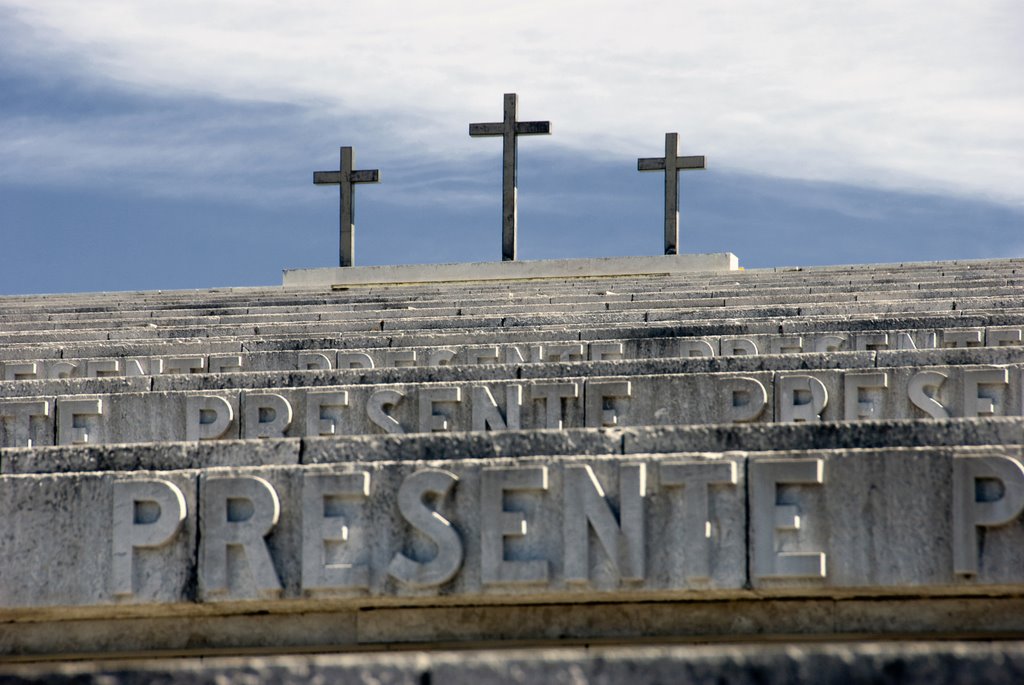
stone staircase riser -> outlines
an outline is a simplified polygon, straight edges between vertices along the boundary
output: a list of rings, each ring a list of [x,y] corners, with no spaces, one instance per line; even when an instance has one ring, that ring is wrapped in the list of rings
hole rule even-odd
[[[267,387],[256,390],[214,390],[29,397],[0,401],[0,446],[138,442],[330,435],[501,430],[771,422],[933,418],[1022,415],[1022,364],[1002,366],[952,366],[615,376],[372,385]]]

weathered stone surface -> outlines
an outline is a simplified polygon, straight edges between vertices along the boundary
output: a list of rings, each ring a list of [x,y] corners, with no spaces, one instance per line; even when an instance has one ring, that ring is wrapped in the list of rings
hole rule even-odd
[[[132,472],[136,471],[197,469],[236,466],[286,465],[299,463],[301,446],[300,441],[287,439],[253,439],[249,440],[225,440],[194,442],[154,442],[123,445],[99,445],[57,446],[44,449],[34,448],[14,448],[0,451],[0,473],[11,475],[35,473],[62,473],[98,471]]]
[[[25,579],[0,596],[8,616],[52,606],[96,610],[122,604],[209,604],[298,607],[323,600],[345,606],[432,602],[576,601],[674,598],[815,597],[1014,595],[1024,586],[1020,549],[1024,549],[1024,447],[987,447],[651,455],[344,463],[329,465],[206,469],[197,480],[195,472],[0,477],[0,576]]]
[[[336,372],[295,372],[290,383],[249,390],[218,389],[201,392],[159,392],[0,399],[0,445],[7,447],[44,444],[103,443],[360,434],[502,430],[512,428],[624,427],[634,426],[760,422],[806,422],[877,419],[905,419],[1023,415],[1022,365],[910,367],[734,373],[704,373],[573,377],[557,373],[557,364],[551,377],[506,381],[332,386]],[[628,362],[591,362],[629,373],[649,371],[649,367]],[[231,374],[208,376],[232,387]],[[580,371],[579,366],[567,365],[565,372]]]
[[[103,606],[114,608],[143,603],[180,603],[194,599],[196,520],[186,514],[196,508],[196,471],[164,472],[157,475],[144,472],[60,475],[56,476],[5,476],[0,479],[0,508],[3,512],[0,539],[0,599],[7,618],[48,607]],[[128,499],[122,510],[116,507],[119,489],[127,488],[145,503],[133,507]],[[167,506],[179,497],[181,524],[174,523],[174,512]],[[155,487],[164,501],[163,506],[156,506],[148,488]],[[147,531],[158,533],[147,538]]]
[[[390,364],[384,368],[357,368],[333,369],[339,355],[358,359],[369,365],[375,362],[366,351],[337,353],[330,350],[282,353],[294,361],[301,358],[306,369],[256,372],[247,366],[251,360],[244,355],[213,355],[205,357],[88,360],[85,364],[107,364],[127,368],[155,363],[160,367],[176,371],[191,367],[193,373],[177,373],[150,378],[138,377],[75,378],[21,381],[0,383],[0,397],[25,397],[95,393],[273,387],[359,383],[409,383],[573,376],[740,372],[827,369],[851,369],[895,366],[984,365],[1006,365],[1024,361],[1024,346],[925,350],[891,353],[870,351],[761,355],[667,357],[632,359],[618,352],[626,346],[622,343],[590,343],[592,346],[611,345],[613,350],[598,351],[596,355],[625,358],[584,361],[586,343],[518,346],[517,355],[539,360],[546,354],[544,363],[478,364],[480,354],[501,355],[501,346],[473,347],[474,364],[435,363],[457,351],[459,347],[387,349],[378,354]],[[24,363],[42,373],[60,369],[37,361]],[[215,369],[214,375],[207,374],[206,369]],[[565,354],[570,361],[558,361]],[[416,366],[419,361],[434,363]]]
[[[703,554],[690,565],[679,558],[679,542],[663,537],[688,533],[651,529],[644,522],[687,515],[675,510],[682,489],[677,486],[648,501],[644,494],[657,492],[657,479],[663,475],[648,459],[638,458],[627,465],[609,459],[446,462],[442,468],[457,476],[457,489],[436,502],[440,512],[456,526],[459,542],[439,548],[427,540],[437,532],[414,533],[396,512],[402,483],[431,466],[416,463],[343,465],[329,469],[310,467],[301,472],[277,469],[247,470],[237,475],[266,477],[280,495],[282,519],[266,540],[285,597],[401,597],[475,596],[481,599],[510,596],[590,596],[674,588],[737,590],[744,584],[744,539],[741,531],[722,530],[705,553],[719,562],[707,578],[696,569]],[[300,501],[314,485],[336,473],[367,473],[367,493],[343,505],[349,534],[335,562],[357,565],[320,590],[309,582],[309,556],[295,554],[298,530],[311,524],[316,532],[322,525]],[[586,527],[579,529],[581,537],[568,537],[568,512],[577,511],[565,501],[573,492],[584,498],[579,507],[596,507],[594,516],[614,517],[593,484],[594,477],[617,508],[639,507],[635,530],[624,512],[625,538],[601,537],[601,542],[591,541],[589,556]],[[732,462],[696,457],[680,460],[714,469],[717,463],[732,474],[733,482],[722,490],[704,485],[716,521],[743,517],[742,479]],[[408,555],[419,567],[435,560],[454,564],[451,571],[431,581],[397,581],[396,554]],[[253,600],[261,594],[241,576],[231,585],[228,597]],[[642,493],[626,494],[621,488],[635,470],[640,478],[633,487],[647,484]],[[508,528],[505,518],[524,522],[525,536]],[[619,539],[617,554],[604,547]],[[644,550],[641,540],[648,535],[652,543]],[[632,560],[634,551],[641,555],[638,568]],[[619,526],[609,517],[610,532]],[[499,487],[508,488],[503,498]],[[570,571],[569,562],[580,567]]]
[[[1020,631],[1022,601],[1018,598],[964,598],[775,599],[763,598],[723,601],[670,601],[631,603],[560,604],[414,608],[381,608],[359,612],[359,637],[364,645],[386,644],[465,643],[520,641],[561,644],[572,641],[587,643],[603,638],[614,640],[704,640],[757,641],[775,635],[785,635],[789,643],[828,636],[845,636],[859,640],[865,635],[879,635],[899,639],[908,634],[942,636],[952,625],[955,635],[986,639],[1001,639]]]
[[[621,302],[568,299],[560,304],[541,302],[526,305],[504,301],[453,308],[446,302],[439,306],[386,307],[379,310],[291,316],[282,321],[280,315],[235,317],[226,323],[215,317],[201,316],[177,321],[166,318],[140,326],[119,324],[116,313],[93,322],[73,321],[74,329],[32,330],[34,324],[19,326],[17,332],[0,332],[0,345],[44,346],[48,341],[72,349],[101,349],[119,345],[136,349],[160,342],[165,344],[184,339],[204,338],[216,343],[230,343],[226,338],[277,337],[319,337],[329,334],[366,339],[377,331],[393,331],[397,336],[474,329],[478,336],[512,328],[561,326],[567,333],[608,326],[635,326],[644,323],[660,326],[671,324],[705,328],[696,335],[779,333],[780,316],[789,330],[819,331],[826,328],[842,332],[847,321],[859,327],[891,332],[895,347],[911,344],[899,334],[902,329],[937,327],[939,333],[950,328],[1022,325],[1020,310],[1004,308],[1008,297],[970,298],[962,301],[908,300],[892,303],[840,301],[811,305],[799,301],[821,299],[813,293],[789,305],[778,301],[792,298],[769,295],[762,299],[743,298],[701,302],[676,299]],[[744,319],[743,328],[737,328],[738,319]],[[964,310],[967,303],[978,308]],[[929,343],[927,337],[914,344]]]
[[[2,654],[195,653],[529,643],[887,636],[990,637],[1024,634],[1021,608],[1024,488],[1023,262],[763,270],[687,276],[657,275],[285,290],[261,289],[2,299],[0,332],[0,445],[22,445],[0,453],[0,641]],[[511,677],[535,680],[561,667],[505,659]],[[480,678],[471,667],[455,674],[422,667],[414,678]],[[827,671],[815,661],[808,671],[820,679]],[[406,677],[373,670],[369,677]]]
[[[349,461],[400,460],[436,460],[465,458],[520,457],[534,455],[610,455],[622,454],[622,431],[615,429],[585,430],[581,429],[553,430],[540,430],[475,433],[425,434],[402,436],[359,436],[348,438],[303,438],[302,460],[303,464],[333,463]]]
[[[148,479],[141,472],[121,480],[116,474],[0,477],[3,530],[0,569],[2,577],[32,576],[0,596],[5,612],[52,606],[92,608],[115,603],[252,602],[342,600],[363,604],[378,598],[438,598],[577,597],[692,592],[740,592],[746,581],[746,537],[741,522],[745,520],[744,480],[738,457],[685,455],[656,463],[651,457],[566,459],[562,458],[444,462],[369,462],[328,466],[209,469],[199,477],[197,503],[195,472],[168,472]],[[142,504],[120,510],[110,504],[118,489],[129,490]],[[132,558],[136,567],[132,585],[120,571]],[[440,529],[429,513],[433,510],[447,518]],[[177,506],[168,497],[184,491]],[[428,480],[444,477],[444,489]],[[48,574],[31,574],[36,568],[48,568]],[[181,516],[182,527],[167,517]]]
[[[1015,481],[992,481],[983,492],[981,482],[963,482],[956,474],[954,461],[994,459],[1020,469],[1020,447],[984,448],[956,451],[931,448],[896,452],[886,450],[835,452],[776,453],[751,457],[747,470],[750,487],[751,584],[757,592],[771,592],[795,586],[811,594],[839,589],[855,593],[860,589],[878,591],[918,584],[962,589],[995,586],[1010,581],[1024,545],[1024,524],[1015,519],[1024,508],[1024,496],[1013,491],[1024,487],[1024,468]],[[1006,525],[982,524],[983,515],[958,514],[953,499],[959,487],[969,488],[970,503],[1003,500],[1014,514]],[[971,536],[964,550],[975,572],[957,571],[956,553],[958,520]],[[999,479],[986,462],[979,465],[986,479]]]
[[[313,682],[378,683],[382,685],[421,685],[428,682],[459,684],[467,683],[526,684],[541,682],[571,683],[668,682],[684,685],[717,682],[751,685],[878,683],[938,685],[978,682],[1010,685],[1024,679],[1024,649],[1019,642],[914,642],[886,643],[857,641],[841,643],[808,643],[793,645],[701,645],[605,647],[601,646],[476,650],[366,654],[155,660],[140,662],[122,662],[19,665],[6,667],[6,681],[14,684],[103,682],[118,685],[159,682],[168,683],[272,682],[284,685]]]
[[[122,685],[147,685],[153,683],[172,685],[176,683],[236,683],[257,682],[285,685],[315,682],[350,683],[378,683],[382,685],[422,685],[424,674],[429,673],[429,661],[425,654],[407,653],[374,658],[361,655],[322,657],[301,656],[281,657],[248,657],[244,660],[224,658],[152,661],[141,663],[111,663],[99,666],[78,664],[23,666],[11,668],[5,680],[11,683],[29,683],[46,682],[58,684],[92,682]],[[248,621],[249,627],[259,628],[260,622]],[[242,631],[247,626],[239,621]]]
[[[146,392],[99,395],[78,395],[54,398],[34,398],[32,407],[26,408],[24,400],[0,400],[0,423],[4,426],[0,444],[5,447],[29,446],[25,440],[32,439],[31,445],[39,445],[51,435],[55,444],[94,444],[239,438],[239,392],[212,391],[200,394]]]
[[[386,337],[370,332],[347,331],[314,313],[311,321],[300,318],[291,322],[241,329],[232,336],[230,330],[211,327],[201,339],[167,335],[163,328],[116,332],[132,339],[52,343],[41,342],[0,345],[0,359],[14,361],[62,358],[69,361],[91,357],[235,354],[249,350],[332,348],[347,350],[385,347],[424,346],[456,343],[460,328],[473,333],[462,341],[468,345],[516,342],[586,340],[617,337],[626,341],[667,336],[708,337],[713,349],[717,338],[750,338],[761,352],[773,352],[777,345],[809,351],[924,348],[955,345],[962,329],[983,331],[982,344],[1002,346],[1018,343],[1016,332],[1022,328],[1020,319],[1015,326],[996,323],[993,316],[1003,319],[1014,316],[1013,310],[1004,312],[909,314],[833,317],[797,317],[781,321],[752,316],[743,321],[715,318],[701,323],[701,310],[690,311],[689,332],[674,331],[677,327],[660,323],[641,326],[628,323],[626,318],[602,314],[616,296],[602,296],[588,326],[525,326],[518,318],[497,329],[491,325],[472,331],[469,316],[448,317],[457,325],[445,332],[432,325],[420,331],[413,329]],[[594,308],[575,295],[562,305],[493,303],[486,308],[507,312],[522,308],[523,313],[552,307],[553,314],[586,311]],[[379,325],[385,320],[407,318],[424,319],[423,309],[385,309],[370,318]],[[657,303],[639,301],[628,304],[641,309]],[[441,321],[450,310],[437,311]],[[680,308],[678,299],[665,302]],[[350,318],[355,314],[343,313],[334,316]],[[96,323],[105,324],[111,320],[109,316]],[[528,331],[533,339],[521,335]]]
[[[732,425],[644,427],[622,429],[623,453],[664,453],[676,451],[716,451],[821,450],[861,448],[978,445],[1024,445],[1024,423],[1017,418],[996,417],[980,419],[944,419],[928,420],[925,426],[915,420],[795,423],[752,423]]]
[[[329,437],[296,439],[219,440],[194,443],[151,443],[120,445],[87,445],[40,448],[11,448],[0,451],[0,472],[7,474],[54,473],[106,470],[169,470],[221,466],[248,466],[329,463],[358,461],[436,460],[545,455],[603,455],[690,452],[851,449],[855,448],[999,445],[1024,445],[1024,424],[1018,418],[997,418],[928,420],[927,431],[915,420],[803,423],[763,423],[727,425],[643,427],[612,429],[527,430],[492,432]]]
[[[726,682],[744,684],[884,682],[902,683],[1013,682],[1024,669],[1024,660],[1019,645],[917,647],[869,645],[705,647],[700,648],[664,647],[643,647],[590,653],[586,659],[579,652],[575,658],[551,654],[496,655],[468,661],[454,656],[431,668],[432,677],[451,683],[490,682],[498,683],[567,682],[579,681],[608,683],[636,681],[686,683]]]
[[[301,287],[343,285],[347,286],[392,283],[476,281],[525,278],[552,278],[582,275],[603,276],[719,271],[735,271],[738,267],[737,257],[729,253],[700,255],[679,255],[659,257],[636,257],[577,260],[547,260],[494,263],[419,265],[357,267],[349,269],[297,269],[284,271],[284,287]]]
[[[139,377],[79,378],[34,380],[0,383],[0,397],[22,397],[51,395],[92,394],[122,392],[140,392],[149,391],[152,386],[152,378]]]

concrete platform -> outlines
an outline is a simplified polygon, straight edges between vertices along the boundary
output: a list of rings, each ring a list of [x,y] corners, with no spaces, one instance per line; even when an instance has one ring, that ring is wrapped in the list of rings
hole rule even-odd
[[[642,275],[732,271],[739,270],[739,260],[733,253],[712,253],[712,254],[521,261],[354,267],[284,270],[283,287],[338,286],[360,286],[382,284],[430,283],[583,277]]]

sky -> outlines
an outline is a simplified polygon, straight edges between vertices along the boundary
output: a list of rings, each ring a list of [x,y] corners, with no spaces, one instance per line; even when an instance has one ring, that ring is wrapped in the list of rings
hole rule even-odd
[[[662,156],[665,132],[679,132],[681,155],[705,154],[708,169],[681,172],[681,251],[735,253],[746,268],[1024,256],[1024,4],[1016,0],[781,0],[564,1],[499,3],[453,0],[423,2],[215,0],[0,0],[0,294],[143,290],[280,284],[282,269],[337,265],[338,189],[313,186],[312,171],[337,169],[340,145],[354,146],[357,168],[380,169],[381,183],[356,190],[356,265],[501,260],[501,140],[468,137],[469,122],[501,121],[503,92],[518,92],[521,120],[551,120],[552,135],[519,139],[519,251],[521,260],[662,253],[663,178],[636,170],[636,158]]]

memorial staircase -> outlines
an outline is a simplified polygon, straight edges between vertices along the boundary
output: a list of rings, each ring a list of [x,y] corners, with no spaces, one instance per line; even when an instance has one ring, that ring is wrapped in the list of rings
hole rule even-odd
[[[930,674],[930,683],[985,673],[994,682],[1020,682],[1024,668],[1024,259],[483,281],[1,297],[0,305],[0,672],[14,682],[88,677],[211,681],[251,672],[276,680],[376,678],[381,682],[530,682],[578,674],[583,682],[637,677],[683,683],[713,676],[736,682],[841,682],[852,673]]]

